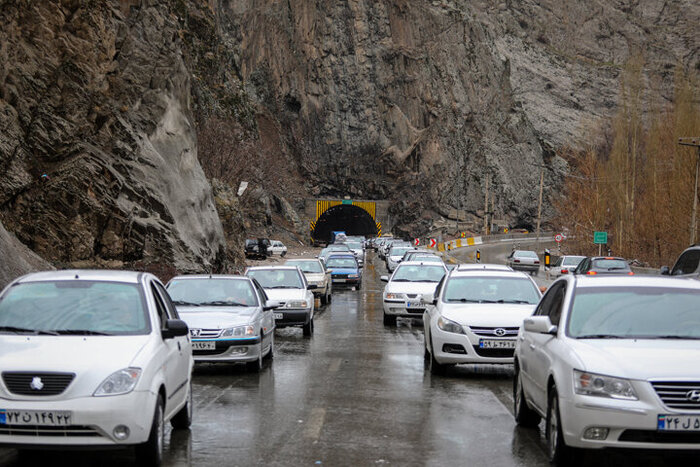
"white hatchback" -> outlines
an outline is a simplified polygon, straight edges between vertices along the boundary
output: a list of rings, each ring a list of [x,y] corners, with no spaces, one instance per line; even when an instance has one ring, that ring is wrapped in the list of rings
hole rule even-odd
[[[526,319],[516,346],[514,388],[515,418],[518,425],[536,426],[541,417],[545,418],[547,450],[551,461],[559,465],[571,465],[578,457],[575,448],[700,449],[700,306],[700,282],[647,276],[625,276],[589,277],[568,275],[554,282],[542,299],[533,316]]]
[[[174,428],[188,428],[192,418],[192,398],[191,377],[193,361],[187,326],[179,317],[164,287],[155,276],[140,272],[79,270],[36,273],[16,279],[0,294],[0,363],[2,383],[0,387],[0,443],[28,448],[39,445],[54,447],[120,447],[135,446],[139,463],[157,465],[161,463],[164,437],[164,423],[169,420]]]
[[[430,372],[436,374],[443,374],[448,367],[455,364],[478,363],[488,363],[507,364],[512,363],[516,337],[524,319],[531,315],[541,295],[536,283],[524,273],[507,270],[502,266],[490,267],[482,265],[483,269],[453,269],[438,285],[432,305],[428,306],[423,316],[425,337],[424,352],[426,359],[430,359]]]

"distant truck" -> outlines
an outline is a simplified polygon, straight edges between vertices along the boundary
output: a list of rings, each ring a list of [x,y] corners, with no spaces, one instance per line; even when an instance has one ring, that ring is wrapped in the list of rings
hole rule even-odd
[[[346,241],[347,240],[347,236],[345,231],[332,231],[331,234],[331,243],[342,243]]]

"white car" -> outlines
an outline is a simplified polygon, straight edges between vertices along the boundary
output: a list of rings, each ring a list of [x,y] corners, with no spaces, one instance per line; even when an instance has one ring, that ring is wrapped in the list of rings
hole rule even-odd
[[[383,293],[383,324],[388,325],[395,325],[397,317],[421,318],[427,303],[432,302],[436,287],[448,271],[444,264],[438,263],[416,261],[401,263],[391,276],[381,276],[381,281],[388,282]]]
[[[408,251],[416,249],[411,246],[402,246],[392,246],[388,251],[386,255],[386,267],[389,272],[393,272],[397,266],[401,261],[404,255]]]
[[[513,250],[506,260],[506,265],[516,270],[529,272],[531,274],[536,275],[540,268],[540,261],[536,252],[527,250]]]
[[[245,363],[249,372],[261,372],[264,358],[273,356],[275,323],[272,312],[280,303],[270,301],[261,286],[255,281],[247,277],[230,275],[185,275],[172,278],[166,287],[180,315],[189,327],[195,362],[206,362]]]
[[[700,450],[700,325],[700,282],[686,280],[646,276],[567,276],[554,282],[542,299],[533,316],[526,319],[516,345],[514,391],[516,423],[531,427],[545,417],[547,451],[551,461],[559,465],[570,465],[575,448],[619,448]]]
[[[277,240],[271,240],[268,248],[268,252],[271,256],[276,255],[283,257],[287,254],[287,248],[281,241]]]
[[[345,243],[350,249],[353,253],[360,267],[363,267],[365,258],[365,253],[363,243],[359,241],[353,240],[348,239]]]
[[[280,328],[294,326],[302,327],[304,336],[312,336],[314,328],[314,309],[315,301],[309,285],[302,271],[296,266],[260,266],[247,268],[245,275],[255,279],[263,288],[269,299],[278,302],[280,306],[274,311],[275,327]]]
[[[326,305],[332,301],[332,286],[331,271],[325,267],[324,263],[320,260],[315,258],[296,258],[285,261],[285,265],[299,267],[306,278],[309,285],[315,297],[319,297],[321,305]]]
[[[193,361],[187,325],[180,319],[164,287],[154,275],[138,272],[115,271],[65,270],[30,274],[15,280],[0,294],[0,367],[3,373],[0,388],[0,444],[28,448],[37,445],[59,448],[74,447],[107,448],[135,446],[138,462],[158,466],[162,459],[165,422],[169,421],[174,428],[188,428],[192,419],[192,396],[191,377]]]
[[[472,363],[512,364],[517,334],[524,319],[531,315],[541,296],[540,290],[532,279],[523,273],[501,269],[496,268],[452,270],[437,287],[434,300],[423,315],[425,339],[425,357],[430,359],[430,371],[434,374],[443,374],[450,365]]]
[[[581,256],[563,255],[565,256],[560,256],[557,260],[552,266],[550,270],[550,276],[553,278],[557,278],[563,275],[568,274],[573,274],[573,272],[582,260],[586,258],[585,256]]]

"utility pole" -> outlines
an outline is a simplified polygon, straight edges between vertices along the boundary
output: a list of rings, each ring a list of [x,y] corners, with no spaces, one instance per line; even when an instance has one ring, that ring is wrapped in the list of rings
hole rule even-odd
[[[541,168],[540,186],[539,195],[538,212],[536,228],[536,251],[539,251],[540,235],[541,212],[543,195],[543,186],[544,168]]]
[[[484,235],[488,235],[488,213],[489,191],[489,175],[486,175],[485,190],[485,195],[484,218]]]
[[[700,137],[683,137],[679,138],[678,145],[696,147],[698,152],[696,160],[695,186],[693,202],[691,222],[690,243],[692,245],[696,244],[697,218],[698,185],[698,177],[700,169]]]

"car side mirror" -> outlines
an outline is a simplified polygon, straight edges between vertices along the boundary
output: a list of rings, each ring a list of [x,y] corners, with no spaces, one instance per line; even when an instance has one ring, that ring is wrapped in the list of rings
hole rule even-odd
[[[383,282],[387,282],[389,281],[389,277],[386,275],[382,275],[380,278],[381,281]]]
[[[552,324],[548,316],[532,316],[525,319],[524,322],[524,327],[526,331],[531,332],[542,334],[556,335],[558,327]]]
[[[279,308],[281,305],[281,303],[277,301],[268,300],[263,307],[263,311],[267,311]]]
[[[438,298],[436,297],[435,296],[431,302],[430,302],[433,306],[437,306],[438,304]]]
[[[175,319],[168,319],[165,323],[165,328],[161,330],[161,334],[163,339],[167,339],[184,336],[188,335],[189,330],[187,324],[183,320]]]
[[[660,274],[663,275],[670,275],[670,268],[667,266],[662,266],[660,269]]]
[[[315,289],[316,287],[315,285],[309,284],[308,284],[306,289],[309,290]]]

